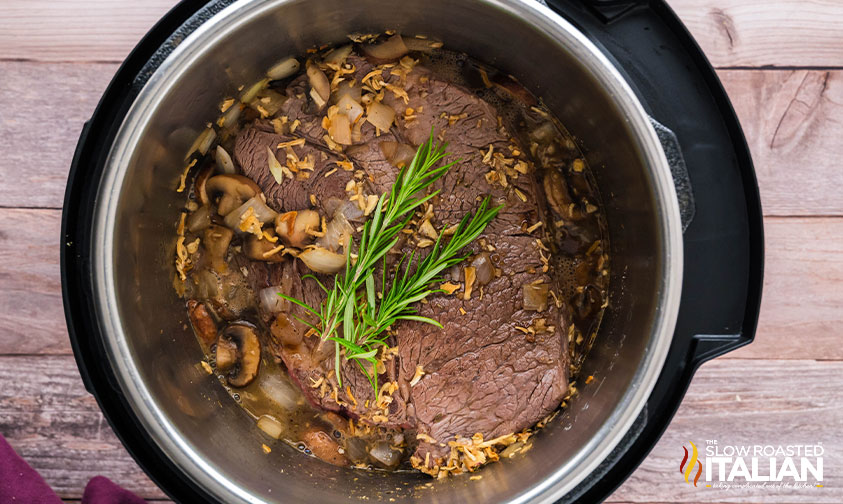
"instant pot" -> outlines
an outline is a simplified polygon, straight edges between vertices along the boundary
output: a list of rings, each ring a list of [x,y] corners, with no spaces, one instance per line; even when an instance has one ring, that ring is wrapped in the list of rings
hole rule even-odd
[[[644,459],[671,420],[699,364],[753,341],[761,294],[763,254],[762,215],[751,158],[734,111],[712,67],[670,8],[661,0],[449,0],[224,0],[180,3],[153,28],[123,63],[81,134],[69,176],[62,225],[62,282],[68,329],[81,375],[118,437],[148,475],[172,498],[181,502],[353,502],[361,500],[399,502],[595,502],[609,495]],[[202,358],[186,319],[184,305],[172,288],[174,225],[185,200],[174,191],[188,145],[213,117],[220,99],[257,80],[274,61],[316,45],[341,42],[351,32],[381,31],[392,28],[406,34],[426,34],[512,75],[542,99],[582,145],[595,176],[609,227],[612,267],[608,311],[581,374],[593,376],[560,414],[535,436],[530,452],[482,468],[480,481],[461,476],[435,481],[422,474],[371,472],[331,466],[278,442],[267,455],[259,447],[267,439],[217,382],[197,365]]]

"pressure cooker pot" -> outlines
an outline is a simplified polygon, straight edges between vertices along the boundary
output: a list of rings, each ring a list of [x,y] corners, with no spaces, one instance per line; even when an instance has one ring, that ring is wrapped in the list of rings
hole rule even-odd
[[[613,489],[640,461],[666,426],[698,363],[751,341],[761,291],[760,211],[752,168],[738,125],[712,71],[684,31],[672,30],[678,46],[693,63],[657,91],[658,64],[635,64],[650,41],[648,33],[624,50],[617,50],[637,26],[651,26],[654,33],[677,24],[667,7],[617,9],[602,2],[557,2],[552,9],[533,0],[404,0],[394,3],[372,0],[244,0],[211,2],[203,6],[180,4],[155,27],[124,63],[81,137],[69,180],[64,211],[62,273],[68,326],[81,373],[119,437],[149,475],[176,500],[232,502],[351,502],[363,499],[396,502],[544,502],[599,498]],[[310,46],[341,42],[352,32],[379,32],[387,29],[426,35],[515,77],[555,114],[580,143],[593,170],[607,222],[612,263],[607,311],[580,375],[594,377],[545,428],[537,432],[530,452],[483,468],[479,481],[459,476],[436,481],[421,473],[369,471],[331,466],[282,444],[265,455],[256,424],[198,364],[203,357],[186,321],[184,306],[172,288],[173,228],[184,198],[172,190],[189,144],[213,117],[221,98],[236,94],[239,85],[260,79],[265,69],[284,55],[303,54]],[[679,120],[681,108],[707,110],[698,129]],[[695,94],[681,106],[665,102],[672,86]],[[677,54],[662,67],[681,66]],[[705,153],[704,145],[719,146],[715,154]]]

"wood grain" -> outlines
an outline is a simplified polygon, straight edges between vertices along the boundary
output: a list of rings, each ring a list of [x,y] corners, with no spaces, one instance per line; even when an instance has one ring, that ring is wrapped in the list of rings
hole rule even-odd
[[[837,435],[843,427],[843,391],[838,382],[828,378],[843,373],[843,362],[748,360],[717,360],[703,366],[698,372],[680,409],[664,436],[641,467],[611,498],[611,502],[758,502],[840,502],[843,498],[843,473],[828,464],[825,488],[786,493],[754,493],[698,488],[686,485],[677,470],[684,445],[689,439],[702,444],[707,439],[716,439],[721,443],[823,443],[828,453],[837,454],[843,450],[843,438]],[[79,498],[88,478],[101,474],[146,498],[164,498],[163,494],[142,473],[122,448],[101,415],[94,400],[84,391],[71,356],[54,356],[37,358],[0,356],[0,380],[7,385],[0,390],[0,431],[20,454],[35,467],[63,498]],[[19,369],[27,369],[25,376]]]
[[[0,207],[42,207],[61,208],[68,174],[75,147],[84,123],[90,118],[100,97],[117,69],[117,64],[93,64],[0,62],[0,138],[0,178],[5,182],[0,185]]]
[[[59,260],[60,242],[60,210],[0,209],[0,354],[15,354],[69,353],[70,349],[63,313]]]
[[[4,0],[3,5],[3,14],[0,18],[0,58],[45,61],[108,61],[115,62],[122,61],[148,30],[175,4],[178,0],[148,0],[141,2],[126,0],[66,0],[59,2],[47,0]]]
[[[843,3],[836,0],[773,0],[765,2],[754,0],[668,0],[669,5],[674,9],[698,41],[714,65],[723,67],[744,66],[843,66],[843,33],[839,24],[843,16]],[[149,0],[142,2],[127,0],[66,0],[58,3],[45,0],[6,0],[0,26],[0,58],[45,61],[121,61],[161,16],[175,4],[176,0]]]
[[[765,220],[766,257],[764,289],[758,329],[754,343],[726,356],[732,358],[820,359],[843,359],[843,346],[841,342],[843,323],[843,218],[769,219]]]
[[[144,474],[129,456],[104,419],[95,401],[84,388],[72,357],[64,356],[33,358],[29,356],[7,357],[0,357],[0,379],[5,385],[0,391],[0,432],[27,462],[37,470],[60,496],[68,498],[80,498],[85,485],[90,478],[99,474],[104,475],[123,487],[146,497],[161,498],[166,497]]]
[[[843,87],[843,71],[755,71],[721,70],[719,74],[737,113],[752,153],[765,215],[841,215],[843,211],[843,199],[836,188],[843,186],[843,170],[839,169],[839,161],[843,152]],[[839,49],[843,55],[843,44]]]
[[[765,215],[843,215],[843,200],[835,188],[843,186],[843,170],[838,169],[838,160],[843,157],[843,120],[843,71],[760,71],[724,70],[720,75],[736,108],[753,154]],[[0,184],[0,207],[61,207],[67,174],[82,125],[91,115],[99,98],[117,67],[113,64],[90,64],[14,62],[0,62],[0,89],[9,90],[0,94],[0,151],[0,180],[13,180],[14,183]]]
[[[843,347],[840,343],[840,329],[843,325],[843,245],[843,218],[767,218],[766,223],[766,245],[768,250],[764,293],[759,327],[754,344],[726,356],[726,358],[843,359]],[[60,211],[40,209],[0,209],[0,354],[65,354],[70,352],[61,303],[59,267],[59,239]]]
[[[666,432],[645,461],[608,501],[627,502],[740,502],[791,503],[795,502],[836,503],[843,501],[843,474],[840,470],[839,455],[843,450],[843,395],[839,377],[843,375],[843,362],[756,360],[725,360],[718,359],[704,365],[697,373],[681,406]],[[717,440],[720,445],[735,444],[822,444],[825,449],[824,488],[779,490],[695,488],[686,484],[678,470],[683,453],[682,447],[690,440],[700,446],[705,446],[706,440]]]
[[[700,45],[711,63],[717,67],[759,67],[763,66],[826,67],[843,67],[843,30],[839,29],[843,17],[843,2],[836,0],[667,0]]]

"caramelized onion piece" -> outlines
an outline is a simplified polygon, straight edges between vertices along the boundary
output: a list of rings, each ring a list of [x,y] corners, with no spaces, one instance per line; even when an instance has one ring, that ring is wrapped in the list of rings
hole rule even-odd
[[[409,51],[402,38],[399,34],[395,34],[386,40],[378,44],[370,45],[365,45],[361,48],[367,56],[379,62],[386,61],[395,60],[407,54]]]
[[[281,60],[271,67],[267,72],[267,77],[273,80],[283,79],[296,73],[300,67],[299,61],[293,57],[288,57]]]
[[[301,248],[311,242],[313,237],[307,232],[310,230],[317,230],[320,226],[320,217],[317,211],[311,210],[303,210],[299,211],[291,211],[277,216],[275,220],[275,228],[276,232],[287,245],[297,248]]]
[[[239,227],[244,214],[251,208],[256,218],[263,224],[270,222],[276,219],[278,214],[268,207],[260,197],[253,197],[225,216],[224,221],[226,226],[238,232],[242,232]]]
[[[547,284],[542,283],[540,284],[526,284],[522,286],[523,296],[523,309],[533,311],[543,311],[547,309],[547,303],[549,287]]]
[[[275,439],[279,439],[283,432],[283,425],[275,418],[269,415],[262,415],[257,422],[257,427],[271,438]]]
[[[324,248],[318,247],[314,247],[301,252],[298,256],[310,270],[318,273],[331,274],[339,272],[346,265],[346,256],[332,252]]]
[[[352,124],[358,121],[358,120],[362,115],[364,111],[362,106],[348,94],[346,94],[338,100],[337,104],[339,110],[339,114],[345,115]]]
[[[494,277],[494,267],[489,252],[482,252],[474,257],[469,266],[475,267],[476,281],[480,286],[487,285]]]
[[[191,232],[195,234],[205,229],[211,225],[210,207],[207,205],[203,205],[189,215],[186,220],[187,229]]]
[[[317,103],[321,108],[330,99],[330,83],[325,74],[313,61],[308,60],[306,64],[306,71],[309,83],[311,87],[322,100],[321,104]],[[314,96],[312,92],[310,96]]]
[[[381,131],[385,132],[389,130],[393,122],[395,115],[395,111],[390,107],[381,103],[376,102],[372,102],[368,108],[366,120]]]
[[[328,132],[332,140],[341,145],[352,145],[351,123],[348,117],[344,114],[336,114],[331,118]]]

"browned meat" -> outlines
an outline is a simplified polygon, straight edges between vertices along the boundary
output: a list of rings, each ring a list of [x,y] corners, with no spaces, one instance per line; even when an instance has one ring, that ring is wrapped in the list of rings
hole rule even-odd
[[[305,335],[306,328],[291,318],[273,325],[280,357],[313,405],[381,425],[411,428],[436,442],[421,441],[415,453],[423,460],[429,452],[431,466],[447,453],[442,446],[456,436],[469,437],[479,432],[487,439],[527,428],[557,408],[568,388],[567,323],[552,301],[544,312],[527,311],[522,308],[523,285],[540,282],[556,287],[536,235],[527,233],[526,228],[544,217],[544,200],[531,168],[504,181],[486,178],[496,151],[511,159],[525,159],[522,150],[500,124],[494,108],[466,90],[440,80],[418,67],[407,77],[408,103],[387,91],[384,102],[396,109],[397,125],[391,133],[376,137],[371,129],[363,128],[363,141],[345,150],[356,169],[364,169],[376,194],[390,187],[398,170],[385,158],[380,142],[395,141],[417,146],[427,138],[432,128],[448,142],[448,150],[461,160],[438,184],[444,191],[434,203],[433,225],[440,230],[458,222],[463,215],[476,209],[479,200],[486,195],[505,207],[468,253],[489,252],[498,273],[486,286],[474,285],[472,296],[463,300],[463,288],[451,295],[437,294],[420,308],[421,314],[440,320],[445,329],[409,322],[393,329],[397,355],[386,361],[386,369],[380,376],[380,384],[396,383],[389,405],[373,396],[371,387],[354,363],[343,362],[343,389],[338,388],[333,369],[334,346]],[[278,186],[266,168],[266,148],[293,137],[281,137],[258,126],[248,128],[238,136],[235,157],[244,172],[259,184],[275,209],[292,210],[308,206],[308,194],[316,194],[319,203],[332,197],[345,198],[344,185],[354,174],[340,170],[327,178],[323,177],[338,158],[332,153],[323,154],[319,116],[307,113],[308,103],[295,81],[287,91],[286,115],[301,124],[295,134],[307,138],[307,145],[295,148],[299,156],[311,154],[319,159],[309,179]],[[289,293],[317,307],[322,295],[313,281],[299,279],[302,265],[291,263],[252,265],[251,280],[257,288],[279,284],[282,277],[292,278]],[[371,68],[363,59],[356,58],[357,75]],[[415,110],[415,119],[403,119],[407,107]],[[294,307],[290,313],[302,317],[302,310]],[[461,272],[448,273],[459,283]]]

